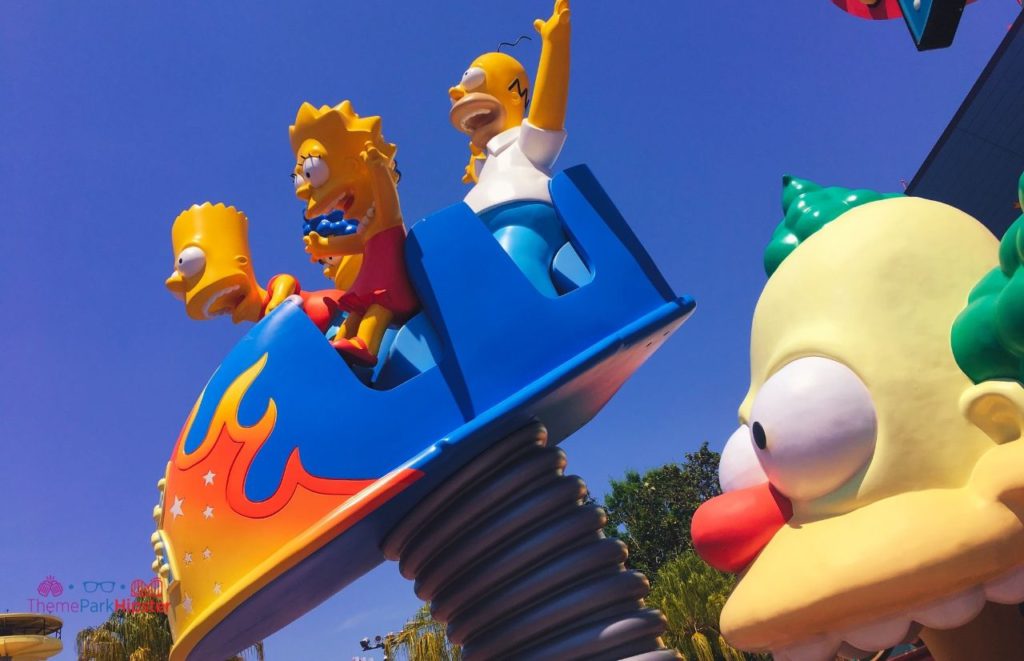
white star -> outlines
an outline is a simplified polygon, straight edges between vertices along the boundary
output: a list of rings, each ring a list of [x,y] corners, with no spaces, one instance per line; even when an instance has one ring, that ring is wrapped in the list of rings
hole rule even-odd
[[[202,554],[204,559],[210,559],[212,556],[212,551],[211,551],[209,547],[205,548]]]
[[[187,593],[185,593],[185,596],[182,602],[182,605],[185,612],[190,614],[192,611],[192,600],[191,596]]]
[[[188,565],[192,563],[193,557],[191,552],[186,552],[184,555],[184,561],[186,565]]]
[[[203,477],[204,485],[208,486],[213,484],[216,474],[212,470],[208,470],[208,471]]]
[[[175,496],[173,505],[170,509],[174,520],[179,516],[183,516],[184,514],[182,507],[184,500],[185,499]]]
[[[221,583],[217,582],[215,582],[213,588],[213,592],[218,595],[221,594],[222,588],[222,587]]]
[[[204,518],[209,519],[213,517],[214,513],[214,508],[208,505],[203,511]]]

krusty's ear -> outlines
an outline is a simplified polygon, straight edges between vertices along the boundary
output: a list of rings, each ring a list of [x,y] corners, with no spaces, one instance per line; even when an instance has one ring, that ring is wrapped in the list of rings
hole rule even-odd
[[[983,431],[997,443],[1001,444],[1016,440],[1024,434],[1024,388],[1021,383],[1014,381],[991,380],[982,382],[965,390],[960,399],[960,409],[965,418]]]

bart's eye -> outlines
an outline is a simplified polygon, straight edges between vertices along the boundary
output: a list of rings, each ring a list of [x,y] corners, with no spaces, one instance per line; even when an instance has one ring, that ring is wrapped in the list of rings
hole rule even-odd
[[[175,269],[186,277],[192,277],[198,274],[204,269],[206,261],[204,250],[196,246],[188,246],[181,251],[176,258]]]
[[[772,484],[785,495],[796,500],[811,500],[835,490],[865,467],[873,455],[877,432],[877,415],[870,393],[866,386],[850,368],[837,361],[821,357],[809,357],[796,360],[783,367],[763,385],[752,406],[749,437],[763,469]]]
[[[328,180],[329,172],[327,165],[320,156],[310,156],[303,161],[302,168],[302,177],[314,187],[320,186]]]
[[[473,67],[465,71],[460,82],[463,88],[469,91],[481,87],[485,81],[485,73],[481,68]]]
[[[305,178],[300,174],[296,173],[292,173],[291,177],[293,181],[294,187],[296,190],[304,184],[306,183]]]

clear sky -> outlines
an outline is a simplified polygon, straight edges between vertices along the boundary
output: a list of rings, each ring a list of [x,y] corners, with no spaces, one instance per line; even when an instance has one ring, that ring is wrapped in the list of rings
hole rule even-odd
[[[244,330],[223,319],[194,323],[161,284],[171,270],[170,224],[179,210],[202,200],[230,202],[249,214],[255,266],[262,280],[285,270],[314,285],[323,279],[303,254],[286,131],[301,101],[332,104],[349,97],[360,114],[382,114],[386,136],[398,144],[405,217],[412,220],[460,199],[467,141],[447,123],[447,90],[477,54],[532,30],[532,19],[550,13],[549,0],[411,2],[255,3],[251,2],[97,3],[5,1],[0,17],[0,302],[0,610],[25,611],[40,581],[51,574],[75,595],[82,581],[149,579],[155,487],[186,413],[208,377]],[[826,0],[756,2],[749,0],[617,2],[574,0],[573,70],[563,167],[584,161],[591,166],[677,292],[696,296],[698,312],[591,424],[565,443],[571,466],[600,496],[612,476],[675,461],[707,439],[718,450],[732,428],[747,383],[749,319],[764,279],[760,254],[779,218],[780,177],[788,172],[831,184],[898,190],[914,173],[1020,9],[1015,0],[983,0],[967,8],[955,45],[946,51],[918,54],[901,22],[869,23],[847,16]],[[359,638],[397,628],[417,606],[411,587],[389,563],[266,641],[271,659],[346,659],[357,653]],[[64,658],[71,658],[76,630],[104,620],[104,613],[66,617]],[[540,43],[534,39],[513,51],[533,69]]]

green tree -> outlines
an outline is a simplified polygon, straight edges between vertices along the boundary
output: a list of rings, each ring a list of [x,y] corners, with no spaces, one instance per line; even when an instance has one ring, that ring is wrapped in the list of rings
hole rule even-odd
[[[692,551],[687,551],[667,561],[660,569],[653,582],[652,591],[645,601],[649,606],[660,609],[668,621],[668,628],[664,636],[666,645],[676,648],[688,659],[696,659],[700,661],[713,661],[717,660],[734,661],[749,658],[727,644],[719,631],[719,619],[722,608],[734,584],[734,577],[717,571],[706,564]]]
[[[399,632],[385,639],[385,658],[395,661],[405,660],[410,661],[461,661],[461,647],[451,643],[447,638],[445,625],[434,620],[431,616],[428,604],[424,604]]]
[[[168,658],[173,641],[166,614],[151,607],[163,598],[150,596],[136,597],[133,610],[115,610],[100,626],[83,628],[76,636],[76,650],[79,661],[160,661]],[[264,661],[264,647],[262,640],[228,661],[241,661],[251,658],[257,661]]]
[[[622,480],[612,480],[603,505],[609,515],[605,533],[623,540],[630,549],[629,566],[642,572],[656,584],[658,571],[667,561],[691,548],[690,525],[693,513],[700,504],[720,493],[717,472],[720,454],[709,449],[706,442],[695,452],[687,453],[683,462],[664,465],[641,474],[630,469]]]

